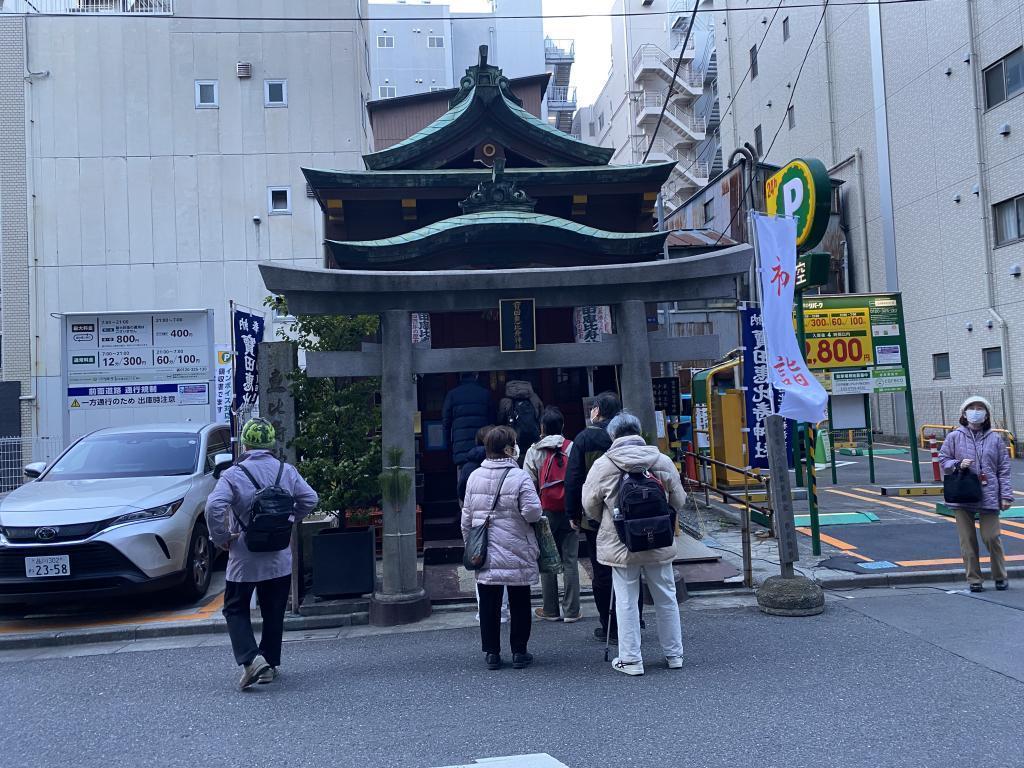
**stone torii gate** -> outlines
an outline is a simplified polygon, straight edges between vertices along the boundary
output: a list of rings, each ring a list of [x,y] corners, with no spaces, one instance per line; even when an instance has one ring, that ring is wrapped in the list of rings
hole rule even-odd
[[[415,457],[414,417],[417,410],[416,375],[474,370],[511,370],[618,365],[624,406],[638,415],[648,435],[657,433],[650,364],[695,359],[714,359],[720,355],[718,336],[672,338],[648,332],[645,302],[676,302],[706,306],[714,300],[735,302],[738,282],[749,269],[753,249],[740,245],[703,256],[629,264],[542,269],[454,270],[427,272],[303,269],[263,264],[259,267],[268,290],[284,297],[294,314],[379,314],[381,321],[381,343],[356,352],[324,352],[307,354],[307,374],[316,377],[381,377],[382,449],[400,448],[404,457]],[[496,310],[503,299],[533,299],[538,308],[611,305],[615,317],[616,335],[596,343],[541,344],[532,352],[502,353],[498,347],[435,349],[413,348],[410,312],[446,312]],[[385,625],[416,621],[430,614],[430,604],[416,573],[415,498],[409,498],[394,515],[384,515],[383,580],[371,603],[371,623]]]

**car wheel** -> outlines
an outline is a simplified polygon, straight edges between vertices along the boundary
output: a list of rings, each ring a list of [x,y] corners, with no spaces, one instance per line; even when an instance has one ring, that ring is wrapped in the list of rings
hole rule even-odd
[[[211,579],[213,563],[212,545],[209,537],[207,525],[200,519],[194,526],[190,539],[185,570],[185,579],[179,590],[180,597],[193,602],[203,597],[207,592]]]

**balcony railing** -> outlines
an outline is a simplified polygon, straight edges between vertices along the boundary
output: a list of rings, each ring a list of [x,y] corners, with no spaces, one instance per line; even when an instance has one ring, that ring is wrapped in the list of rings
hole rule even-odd
[[[667,116],[676,121],[692,134],[704,134],[706,130],[706,119],[694,113],[693,109],[685,107],[678,103],[670,101],[665,111]],[[644,112],[648,111],[655,112],[660,112],[665,102],[666,94],[658,92],[642,91],[637,101],[637,110],[636,119],[640,119]]]
[[[575,41],[571,39],[557,39],[545,38],[545,54],[546,60],[569,59],[574,59],[575,47]]]
[[[174,0],[0,0],[0,12],[7,13],[39,14],[62,15],[67,14],[158,15],[174,15]]]
[[[548,102],[549,108],[558,105],[566,105],[574,108],[576,103],[576,86],[551,86],[548,90]]]
[[[674,72],[678,61],[678,57],[672,57],[658,46],[651,44],[643,44],[636,52],[633,57],[632,62],[634,76],[638,76],[641,71],[647,69],[660,69],[667,78]],[[691,65],[687,63],[679,68],[676,80],[691,86],[695,89],[703,88],[703,78],[701,74],[695,71]],[[686,50],[693,53],[693,48],[688,46]]]

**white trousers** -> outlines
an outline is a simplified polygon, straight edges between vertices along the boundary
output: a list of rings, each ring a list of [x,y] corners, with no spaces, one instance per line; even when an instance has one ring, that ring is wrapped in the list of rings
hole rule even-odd
[[[657,565],[613,567],[612,571],[616,613],[618,625],[618,658],[624,662],[642,661],[641,648],[640,615],[638,604],[641,572],[652,596],[655,608],[658,637],[666,658],[683,657],[683,647],[679,609],[677,601],[672,563],[656,564]]]

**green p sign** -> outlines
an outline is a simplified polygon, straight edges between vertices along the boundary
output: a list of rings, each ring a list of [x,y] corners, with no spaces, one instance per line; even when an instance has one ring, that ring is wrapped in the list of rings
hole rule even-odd
[[[799,159],[791,162],[767,180],[765,185],[766,199],[766,212],[771,215],[793,217],[797,218],[797,248],[799,253],[808,252],[820,242],[827,228],[831,212],[831,183],[826,169],[821,161],[814,159]]]

